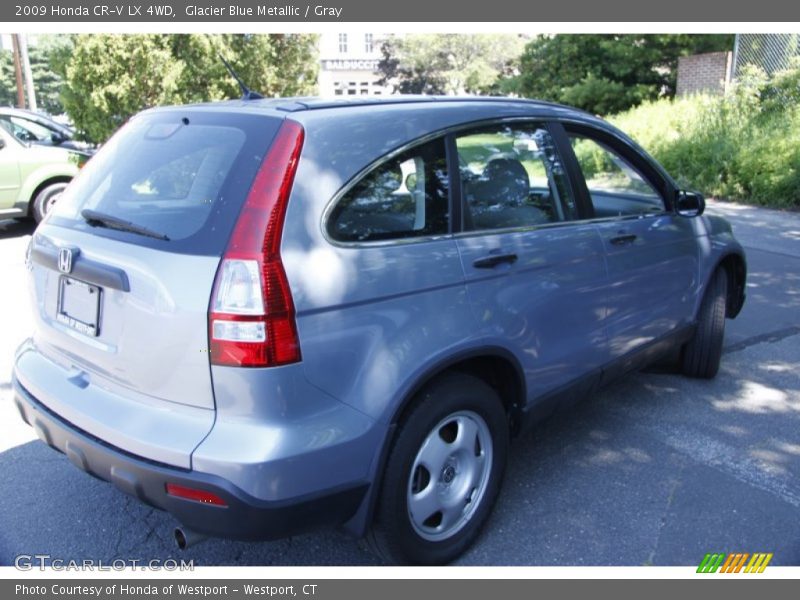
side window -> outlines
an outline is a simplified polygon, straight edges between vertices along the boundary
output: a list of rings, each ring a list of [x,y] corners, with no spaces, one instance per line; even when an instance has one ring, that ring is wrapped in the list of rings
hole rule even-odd
[[[449,203],[448,186],[444,140],[438,139],[407,151],[381,164],[365,176],[342,197],[332,211],[327,226],[329,234],[333,240],[348,242],[399,239],[448,233]]]
[[[2,116],[0,121],[5,129],[10,132],[19,140],[26,143],[36,142],[49,139],[51,133],[43,127],[35,123],[14,117]]]
[[[538,125],[522,124],[497,126],[458,137],[456,143],[461,174],[462,192],[465,201],[464,214],[464,229],[469,230],[483,230],[532,226],[568,220],[576,218],[576,208],[564,168],[549,132]]]
[[[618,153],[607,146],[591,138],[577,134],[569,133],[571,144],[580,167],[590,194],[596,217],[601,218],[623,216],[635,216],[662,212],[664,208],[663,198],[648,181]]]

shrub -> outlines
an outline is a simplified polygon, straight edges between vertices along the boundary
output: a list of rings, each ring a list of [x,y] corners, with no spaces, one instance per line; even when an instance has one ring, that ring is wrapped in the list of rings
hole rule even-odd
[[[709,196],[786,208],[800,208],[800,62],[796,62],[786,70],[775,74],[770,78],[756,68],[748,68],[742,73],[736,86],[723,97],[702,95],[648,102],[628,111],[611,117],[611,121],[634,138],[658,160],[684,188],[698,189]]]

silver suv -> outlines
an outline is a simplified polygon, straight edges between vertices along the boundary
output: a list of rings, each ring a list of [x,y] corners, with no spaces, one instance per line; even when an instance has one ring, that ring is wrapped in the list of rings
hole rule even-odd
[[[205,535],[254,540],[274,538],[325,525],[341,525],[354,535],[365,535],[387,560],[403,563],[445,564],[472,544],[498,496],[511,438],[557,407],[679,347],[683,373],[713,378],[719,365],[725,317],[736,317],[744,300],[745,262],[742,248],[723,219],[703,215],[703,197],[679,189],[669,175],[623,134],[597,118],[565,107],[521,100],[400,97],[383,101],[251,100],[149,110],[132,119],[85,167],[32,237],[27,261],[37,330],[17,351],[13,376],[16,405],[43,441],[66,454],[75,465],[179,519],[178,542],[185,545]]]

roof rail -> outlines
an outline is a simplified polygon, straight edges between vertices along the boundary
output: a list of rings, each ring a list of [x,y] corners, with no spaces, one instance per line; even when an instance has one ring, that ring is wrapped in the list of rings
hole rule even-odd
[[[295,98],[287,98],[280,104],[274,107],[278,110],[289,112],[338,108],[344,108],[364,106],[443,102],[514,103],[565,108],[570,108],[556,103],[545,101],[521,98],[515,98],[492,96],[444,96],[422,95],[391,95],[393,96],[344,98],[340,99],[328,99],[315,97]]]

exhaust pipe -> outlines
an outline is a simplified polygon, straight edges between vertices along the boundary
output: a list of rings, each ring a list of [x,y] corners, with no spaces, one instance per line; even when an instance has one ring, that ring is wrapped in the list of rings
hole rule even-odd
[[[207,539],[208,536],[184,527],[178,527],[174,529],[174,537],[178,547],[180,550],[184,550]]]

